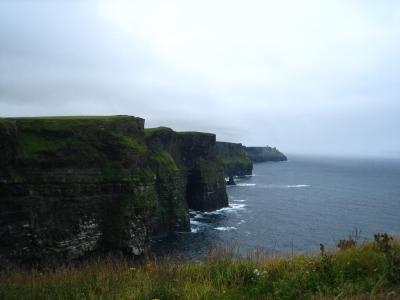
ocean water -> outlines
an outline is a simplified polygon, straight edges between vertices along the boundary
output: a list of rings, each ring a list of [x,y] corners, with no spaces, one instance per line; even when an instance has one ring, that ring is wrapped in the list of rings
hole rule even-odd
[[[400,160],[386,159],[316,158],[293,156],[287,162],[254,164],[253,176],[237,179],[237,185],[227,188],[230,206],[215,212],[203,213],[194,211],[190,212],[192,233],[179,233],[155,242],[155,247],[166,254],[174,253],[197,259],[204,257],[211,248],[222,246],[235,247],[242,255],[259,248],[275,254],[289,254],[293,252],[301,252],[310,253],[318,251],[320,242],[333,249],[339,240],[347,237],[350,232],[356,229],[360,231],[360,241],[373,239],[373,234],[379,232],[388,232],[400,237]]]

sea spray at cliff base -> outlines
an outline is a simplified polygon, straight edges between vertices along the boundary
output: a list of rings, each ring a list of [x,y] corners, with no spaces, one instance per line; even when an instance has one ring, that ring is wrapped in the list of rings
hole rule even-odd
[[[195,233],[180,235],[163,245],[190,257],[201,258],[207,255],[209,248],[233,244],[239,248],[241,254],[245,255],[249,251],[262,248],[273,253],[288,254],[292,252],[318,252],[320,243],[326,244],[327,249],[334,249],[339,240],[347,236],[355,228],[361,230],[360,241],[372,238],[374,233],[387,231],[400,236],[400,187],[398,183],[400,176],[400,160],[357,160],[330,158],[320,159],[308,157],[294,156],[290,161],[283,163],[260,163],[254,165],[254,172],[258,175],[237,178],[237,185],[227,189],[231,207],[210,213],[191,212],[191,220],[195,220]],[[245,204],[245,206],[231,206],[234,204]]]

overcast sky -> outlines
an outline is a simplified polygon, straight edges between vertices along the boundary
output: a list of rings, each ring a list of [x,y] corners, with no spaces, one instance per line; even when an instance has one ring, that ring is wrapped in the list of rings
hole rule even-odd
[[[73,115],[95,115],[128,114],[145,118],[147,127],[165,125],[177,130],[193,130],[215,132],[219,140],[239,142],[249,145],[273,145],[287,153],[400,155],[400,1],[374,0],[259,0],[145,1],[83,1],[0,0],[0,116]]]

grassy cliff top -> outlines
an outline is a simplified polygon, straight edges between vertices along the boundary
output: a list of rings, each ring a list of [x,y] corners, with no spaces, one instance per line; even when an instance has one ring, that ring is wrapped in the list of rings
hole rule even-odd
[[[330,253],[323,252],[318,255],[311,256],[297,255],[289,257],[273,258],[260,254],[254,254],[242,259],[233,259],[230,252],[210,252],[209,257],[202,262],[193,262],[175,258],[166,259],[163,263],[157,260],[148,260],[141,263],[133,264],[124,260],[106,259],[96,262],[88,263],[78,267],[67,267],[45,271],[16,271],[0,275],[0,298],[5,299],[174,299],[399,299],[400,287],[400,245],[398,241],[390,241],[390,244],[371,242]]]
[[[26,127],[32,129],[46,129],[50,130],[52,129],[56,130],[61,129],[68,127],[75,128],[73,127],[90,125],[105,124],[109,125],[116,124],[120,124],[124,122],[132,122],[143,123],[144,121],[143,119],[131,116],[123,115],[119,115],[115,116],[55,116],[33,117],[20,117],[4,118],[4,120],[14,121],[18,126],[22,126],[22,129]]]
[[[38,117],[4,118],[0,120],[0,125],[8,123],[14,125],[14,138],[18,152],[16,159],[32,165],[67,166],[79,165],[79,162],[86,163],[91,166],[108,164],[110,161],[127,163],[135,160],[132,155],[143,155],[147,150],[143,137],[144,119],[122,115],[120,116],[54,116]]]
[[[108,120],[126,118],[124,119],[130,118],[134,118],[136,117],[126,115],[122,115],[102,116],[85,116],[78,115],[74,116],[42,116],[22,117],[7,117],[2,119],[14,119],[21,120],[26,119],[47,120],[61,120],[70,119],[68,120],[74,119],[78,120],[82,119],[91,120],[89,119],[104,120]]]
[[[153,135],[160,134],[166,132],[173,132],[172,128],[161,126],[159,127],[149,128],[145,128],[144,130],[146,138],[147,137],[149,137]]]

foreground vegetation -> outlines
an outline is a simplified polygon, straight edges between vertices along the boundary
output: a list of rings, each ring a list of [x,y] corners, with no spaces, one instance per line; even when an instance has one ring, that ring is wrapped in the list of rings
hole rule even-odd
[[[333,253],[326,253],[322,244],[320,254],[311,257],[302,255],[285,258],[268,258],[262,253],[255,253],[243,259],[233,259],[230,252],[213,250],[204,262],[189,262],[175,257],[164,261],[148,260],[139,264],[133,264],[121,259],[116,260],[111,258],[74,267],[63,267],[52,270],[16,271],[0,274],[0,299],[344,299],[400,299],[400,242],[392,239],[386,235],[375,235],[375,241],[356,246],[353,241],[342,241],[339,245],[341,249]]]

